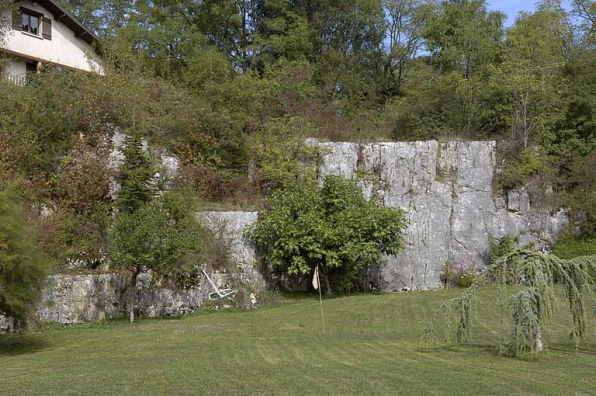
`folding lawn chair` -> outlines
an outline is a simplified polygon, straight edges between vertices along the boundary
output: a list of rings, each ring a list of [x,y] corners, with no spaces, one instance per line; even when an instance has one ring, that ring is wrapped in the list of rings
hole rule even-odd
[[[209,300],[218,300],[227,299],[235,303],[234,299],[238,291],[234,289],[219,289],[214,283],[205,271],[206,270],[202,270],[202,272],[205,276],[215,291],[209,294]]]

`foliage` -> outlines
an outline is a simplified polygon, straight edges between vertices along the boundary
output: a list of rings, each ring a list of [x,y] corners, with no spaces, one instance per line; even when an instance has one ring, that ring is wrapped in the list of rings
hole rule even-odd
[[[14,2],[10,0],[0,0],[0,44],[4,43],[5,37],[8,32],[10,32],[10,20],[5,20],[6,15],[10,16],[14,10],[15,6]]]
[[[183,263],[188,254],[199,252],[200,228],[190,209],[171,193],[166,193],[160,197],[139,207],[135,212],[125,212],[118,215],[110,234],[110,257],[114,266],[125,269],[150,269],[161,273],[175,265]]]
[[[191,271],[196,264],[189,255],[198,253],[200,249],[199,240],[201,229],[195,219],[191,201],[171,192],[158,191],[153,182],[155,167],[149,153],[145,152],[141,136],[134,131],[126,136],[124,146],[121,150],[124,156],[116,179],[120,184],[116,204],[119,211],[110,232],[108,251],[113,266],[132,272],[129,288],[130,300],[129,304],[130,322],[134,322],[134,292],[138,275],[145,270],[151,270],[158,273],[172,271],[177,267]]]
[[[110,191],[113,173],[109,165],[110,145],[108,139],[103,135],[93,138],[89,135],[76,138],[72,148],[63,159],[59,167],[51,176],[49,180],[51,200],[46,198],[38,205],[44,209],[36,222],[44,250],[60,264],[70,263],[81,269],[95,269],[105,262],[107,246],[107,236],[112,217],[111,199]],[[64,266],[59,265],[59,270]]]
[[[493,264],[494,263],[504,256],[514,252],[516,249],[516,244],[517,240],[516,236],[512,233],[508,233],[503,236],[498,240],[491,238],[489,242],[490,244],[490,263]]]
[[[108,232],[112,222],[112,209],[110,204],[96,204],[91,212],[78,213],[71,208],[61,206],[51,210],[48,216],[40,216],[36,221],[36,227],[39,231],[41,244],[45,253],[56,260],[56,270],[62,271],[72,269],[83,270],[98,269],[101,265],[106,263],[108,239]]]
[[[596,238],[596,172],[594,171],[596,164],[596,152],[584,157],[575,155],[570,161],[565,164],[565,171],[558,180],[567,194],[565,201],[572,210],[577,214],[576,218],[576,222],[582,235],[591,238]]]
[[[23,202],[13,189],[4,187],[0,192],[0,313],[13,317],[23,325],[26,321],[27,313],[35,308],[43,282],[47,261],[35,242],[36,236],[32,233],[32,229],[28,223],[26,212],[22,209]]]
[[[77,140],[62,162],[58,171],[53,174],[51,181],[53,185],[53,192],[64,206],[71,208],[77,213],[84,214],[93,212],[98,205],[109,202],[110,196],[111,178],[113,174],[109,164],[110,146],[108,139],[102,136],[94,142],[83,137]]]
[[[150,156],[144,151],[142,138],[134,132],[127,135],[125,139],[124,146],[120,150],[124,156],[123,162],[120,166],[116,181],[120,184],[117,198],[116,205],[119,210],[126,213],[133,213],[144,205],[152,200],[155,192],[151,184],[153,178],[156,170]]]
[[[596,255],[596,239],[588,236],[579,237],[573,234],[573,232],[569,229],[565,229],[557,239],[552,253],[559,258],[567,260],[573,259],[579,257]]]
[[[499,179],[499,183],[501,187],[507,190],[526,185],[532,176],[546,169],[545,159],[533,150],[527,149],[522,152],[518,159],[508,162],[506,167]]]
[[[544,347],[543,333],[554,317],[556,300],[555,285],[561,285],[572,320],[570,326],[570,336],[577,346],[586,340],[588,329],[586,299],[590,298],[592,302],[596,301],[596,277],[594,277],[596,266],[596,256],[581,257],[571,260],[563,260],[553,255],[545,254],[532,250],[517,250],[498,259],[487,268],[482,275],[476,278],[468,290],[459,297],[446,301],[427,323],[424,334],[424,340],[431,344],[435,338],[434,322],[441,316],[446,326],[446,337],[450,338],[452,316],[457,316],[456,339],[458,343],[470,343],[475,304],[479,290],[488,284],[495,283],[499,289],[499,296],[503,319],[508,313],[509,319],[509,333],[505,335],[500,348],[501,352],[514,357],[526,352],[536,353],[542,351]],[[520,284],[520,289],[505,301],[507,285]]]
[[[501,67],[510,97],[508,108],[510,112],[512,133],[521,139],[524,148],[528,148],[532,142],[540,141],[547,133],[554,121],[559,117],[561,89],[566,80],[557,73],[557,68],[566,60],[572,33],[569,29],[568,16],[556,2],[545,1],[539,4],[534,14],[521,13],[514,25],[508,32],[505,48],[505,60]]]
[[[556,0],[539,1],[535,13],[521,13],[511,26],[505,26],[503,13],[491,9],[484,0],[375,0],[317,1],[246,0],[166,1],[66,0],[63,4],[99,36],[105,63],[105,76],[48,68],[23,88],[0,83],[0,181],[20,180],[32,200],[53,209],[54,215],[41,222],[43,244],[54,258],[80,257],[83,251],[94,262],[106,248],[112,202],[106,192],[110,175],[105,163],[115,129],[130,135],[130,162],[117,179],[124,186],[116,204],[122,212],[138,210],[153,198],[153,168],[139,148],[141,135],[153,149],[168,150],[179,156],[182,168],[175,186],[192,189],[192,194],[227,207],[255,207],[274,190],[299,180],[316,178],[310,161],[316,159],[315,149],[302,144],[306,137],[343,141],[446,139],[503,139],[516,153],[506,159],[500,185],[509,190],[541,177],[542,189],[556,207],[572,208],[584,241],[596,236],[596,200],[594,196],[594,151],[596,147],[596,56],[593,1],[575,0],[570,14]],[[13,2],[0,1],[0,8]]]
[[[251,177],[266,191],[295,183],[300,180],[314,181],[318,156],[318,150],[316,146],[306,144],[306,139],[312,136],[312,126],[306,121],[299,118],[289,119],[271,119],[259,133],[249,136],[248,141],[248,147],[253,164]]]
[[[403,248],[403,234],[406,224],[403,211],[392,208],[380,208],[373,202],[365,200],[355,182],[331,176],[326,178],[322,187],[302,182],[274,192],[270,201],[269,207],[262,215],[261,221],[251,228],[248,233],[253,240],[264,252],[265,259],[270,268],[280,267],[291,276],[310,274],[316,266],[319,266],[329,294],[331,290],[331,283],[340,288],[346,288],[350,286],[360,271],[379,261],[382,254],[398,254]]]

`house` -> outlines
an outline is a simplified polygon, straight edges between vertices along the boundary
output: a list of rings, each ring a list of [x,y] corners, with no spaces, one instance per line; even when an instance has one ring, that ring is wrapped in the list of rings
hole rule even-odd
[[[3,40],[0,40],[0,49],[9,55],[8,65],[4,66],[3,75],[14,81],[20,81],[29,73],[39,73],[43,68],[44,64],[51,64],[70,69],[102,73],[101,58],[97,50],[98,39],[90,30],[86,28],[67,11],[53,0],[20,0],[15,2],[16,7],[11,16],[9,12],[3,19],[5,23],[11,24]]]

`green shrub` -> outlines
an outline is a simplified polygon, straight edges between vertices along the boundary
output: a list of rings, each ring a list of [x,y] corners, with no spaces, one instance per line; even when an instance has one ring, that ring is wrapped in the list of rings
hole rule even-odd
[[[498,240],[491,238],[489,242],[490,244],[490,260],[491,264],[495,262],[502,257],[516,250],[516,245],[517,239],[515,235],[511,233],[508,233]]]
[[[563,231],[556,242],[553,250],[553,254],[562,259],[569,260],[578,257],[596,255],[596,238],[584,236],[584,237],[574,236],[570,229]]]
[[[26,322],[27,313],[35,308],[46,270],[47,262],[36,244],[33,229],[26,220],[26,214],[23,210],[20,198],[12,189],[6,189],[0,190],[0,313],[13,317],[22,324]]]
[[[544,158],[531,149],[527,149],[522,152],[520,157],[516,160],[508,162],[504,171],[499,180],[500,187],[507,190],[528,184],[530,177],[546,169],[546,162]]]
[[[322,188],[312,184],[300,183],[274,192],[270,201],[270,206],[261,216],[261,221],[248,230],[248,234],[263,252],[266,263],[273,268],[278,267],[292,276],[310,274],[316,266],[320,267],[321,275],[330,294],[331,284],[344,290],[350,288],[361,270],[379,262],[382,254],[398,254],[404,247],[403,235],[406,223],[403,210],[392,208],[379,208],[376,203],[365,200],[355,182],[335,177],[327,177]]]
[[[248,138],[247,144],[253,166],[251,178],[260,186],[262,191],[267,191],[303,180],[314,181],[316,174],[316,161],[318,157],[318,147],[305,144],[305,140],[314,135],[314,130],[307,120],[297,117],[291,118],[272,119],[264,125],[262,130]]]

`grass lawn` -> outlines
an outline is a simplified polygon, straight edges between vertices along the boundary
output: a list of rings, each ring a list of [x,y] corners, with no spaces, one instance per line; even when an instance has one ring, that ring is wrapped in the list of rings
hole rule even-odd
[[[466,346],[445,346],[426,351],[421,347],[420,338],[424,322],[443,300],[457,295],[460,290],[342,297],[325,301],[327,335],[322,335],[318,300],[313,297],[290,300],[278,307],[250,311],[202,312],[179,319],[141,320],[132,326],[122,321],[71,326],[55,326],[23,336],[0,337],[0,395],[379,395],[483,395],[526,394],[559,395],[596,394],[596,349],[585,347],[576,352],[563,325],[570,319],[563,306],[558,313],[557,320],[546,337],[550,351],[537,358],[514,359],[497,356],[494,344],[499,340],[500,317],[496,304],[496,290],[489,290],[482,293],[488,302],[479,306],[474,344]],[[591,342],[596,347],[596,331],[592,331]],[[596,319],[590,316],[592,329],[596,328]]]

